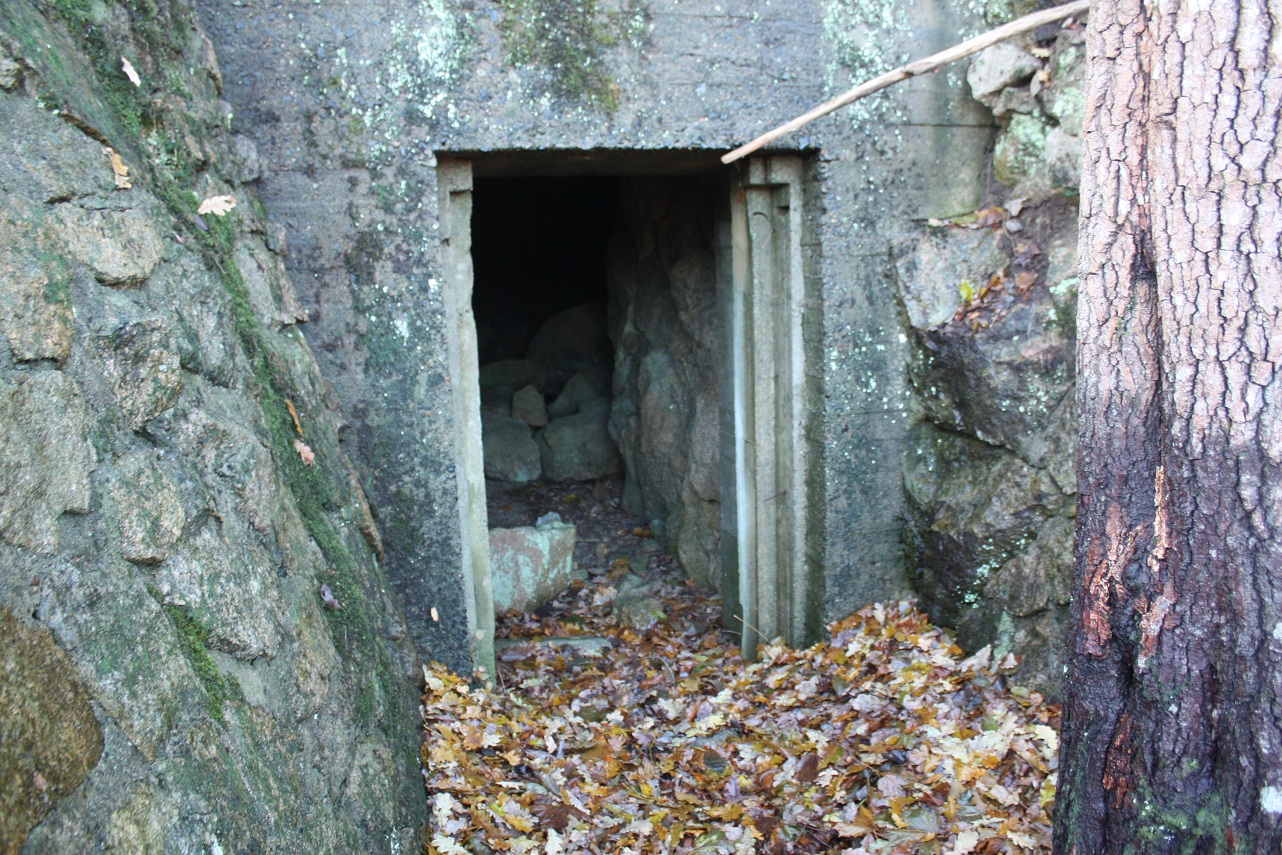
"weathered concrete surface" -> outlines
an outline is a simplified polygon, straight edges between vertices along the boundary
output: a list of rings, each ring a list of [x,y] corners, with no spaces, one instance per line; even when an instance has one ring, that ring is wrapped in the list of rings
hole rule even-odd
[[[557,35],[546,6],[482,0],[423,0],[396,7],[365,3],[280,6],[201,0],[201,10],[220,52],[228,99],[238,107],[233,127],[256,144],[266,205],[289,236],[287,258],[323,369],[333,378],[346,421],[345,446],[370,483],[371,503],[383,523],[389,566],[420,650],[465,672],[471,665],[456,509],[450,385],[473,379],[450,376],[442,342],[450,340],[438,246],[436,157],[453,153],[497,174],[599,172],[701,171],[726,178],[713,156],[855,83],[954,42],[958,32],[982,26],[959,6],[930,0],[641,3],[624,7],[573,0],[575,13],[597,16],[599,38]],[[805,151],[806,337],[815,355],[807,373],[821,401],[807,439],[819,452],[806,486],[819,510],[809,546],[825,619],[842,616],[870,601],[910,594],[912,557],[903,549],[904,455],[916,449],[909,432],[937,392],[915,396],[907,378],[920,330],[947,322],[959,305],[959,288],[909,271],[945,270],[954,256],[907,260],[900,247],[934,239],[918,223],[974,212],[984,191],[994,133],[1001,133],[998,175],[1015,186],[987,188],[986,201],[1055,199],[1068,192],[1076,138],[1070,36],[1050,46],[1049,88],[1023,57],[975,76],[997,116],[969,95],[964,66],[908,82],[780,141],[778,151]],[[665,460],[640,466],[646,431],[625,438],[648,379],[682,370],[665,356],[684,347],[682,322],[653,324],[644,343],[622,346],[615,424],[630,470],[633,502],[660,525],[692,574],[715,587],[720,576],[715,508],[722,441],[705,393],[675,393],[658,403],[673,405]],[[706,317],[705,292],[689,287],[690,304],[679,307],[708,352],[701,369],[716,376],[716,319]],[[511,394],[536,378],[499,378],[483,371],[484,407],[510,416]],[[1011,443],[1063,480],[1062,450],[1046,432]],[[988,268],[992,246],[958,247],[958,263]],[[914,298],[902,298],[897,284],[915,277]],[[647,166],[615,153],[653,152]],[[555,54],[588,60],[558,67],[549,57]],[[690,272],[658,265],[657,277]],[[668,179],[690,191],[695,179]],[[956,242],[993,243],[982,234]],[[656,248],[639,246],[633,264]]]
[[[0,850],[7,852],[409,852],[425,814],[417,765],[417,659],[402,612],[377,561],[378,534],[340,439],[342,420],[310,350],[293,325],[303,318],[278,253],[283,245],[252,190],[237,182],[253,174],[251,150],[229,134],[216,63],[185,0],[146,4],[10,1],[0,5],[0,305],[0,782]],[[226,216],[195,213],[200,199],[228,193],[239,202]],[[129,170],[130,187],[117,187],[107,145]],[[142,79],[136,88],[119,70],[126,55]],[[342,608],[324,608],[320,585],[333,589]],[[315,459],[305,464],[294,442],[305,442]]]
[[[536,526],[491,529],[489,535],[491,569],[495,612],[503,612],[511,609],[526,611],[536,608],[563,592],[574,580],[583,578],[583,572],[573,566],[573,555],[576,542],[576,527],[551,514],[552,519],[541,520]]]
[[[906,58],[951,44],[966,22],[947,4],[919,0],[910,4],[807,0],[791,3],[697,1],[619,6],[574,2],[575,14],[598,15],[600,42],[572,37],[556,54],[589,57],[592,62],[555,66],[539,43],[549,11],[536,2],[520,17],[498,0],[426,0],[396,7],[365,3],[280,6],[202,0],[201,11],[219,52],[227,98],[238,108],[233,128],[254,140],[264,165],[262,192],[268,208],[289,233],[287,262],[312,320],[306,332],[337,387],[349,427],[345,436],[358,467],[371,475],[371,502],[383,517],[389,562],[421,650],[466,671],[469,652],[461,601],[456,524],[448,383],[439,342],[446,340],[437,251],[434,152],[500,152],[560,151],[572,170],[575,152],[644,150],[680,159],[682,151],[703,153],[707,171],[717,172],[715,154]],[[813,548],[825,589],[825,618],[842,615],[870,600],[908,592],[899,541],[900,461],[909,410],[901,373],[908,351],[896,315],[888,245],[909,218],[972,211],[983,179],[991,119],[966,94],[961,71],[917,80],[781,142],[783,150],[814,150],[808,200],[813,314],[808,322],[820,356],[813,375],[827,393],[811,440],[826,452],[811,477],[824,505]],[[719,570],[693,556],[715,553],[715,513],[675,525],[695,573],[713,584]],[[716,481],[691,484],[683,504],[705,508],[716,492]],[[429,599],[442,606],[439,624],[420,612]],[[717,446],[715,409],[699,422],[710,426],[713,455]],[[584,78],[566,69],[600,69]]]

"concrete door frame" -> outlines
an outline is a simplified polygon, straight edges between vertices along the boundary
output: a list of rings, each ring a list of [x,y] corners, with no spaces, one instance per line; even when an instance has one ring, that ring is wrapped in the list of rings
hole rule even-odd
[[[731,199],[730,246],[733,267],[729,295],[723,299],[731,398],[722,408],[722,435],[733,442],[732,467],[723,466],[722,521],[723,568],[732,568],[738,591],[725,591],[728,606],[733,595],[741,611],[728,617],[741,623],[742,654],[752,659],[759,643],[779,638],[794,646],[806,645],[817,631],[822,601],[822,574],[811,548],[819,505],[811,499],[812,467],[820,463],[811,445],[814,399],[806,333],[808,304],[804,244],[804,162],[794,154],[751,158],[739,174]]]
[[[776,155],[751,158],[733,183],[727,213],[719,223],[717,290],[721,313],[721,355],[718,378],[721,415],[722,557],[726,628],[741,633],[743,654],[752,657],[758,643],[780,637],[793,646],[807,643],[816,630],[822,595],[822,572],[810,555],[818,505],[810,497],[811,467],[819,462],[809,440],[813,406],[805,331],[808,301],[803,244],[804,163],[798,155]],[[456,450],[457,507],[473,662],[491,680],[494,674],[494,616],[482,448],[477,340],[471,301],[474,282],[471,242],[473,171],[470,159],[440,157],[437,165],[438,207]]]
[[[471,225],[473,181],[471,161],[459,159],[439,159],[437,168],[439,229],[447,324],[449,370],[456,451],[457,514],[460,536],[468,631],[474,666],[482,671],[487,682],[494,679],[494,618],[481,425],[477,333],[472,307],[474,276],[471,249]]]

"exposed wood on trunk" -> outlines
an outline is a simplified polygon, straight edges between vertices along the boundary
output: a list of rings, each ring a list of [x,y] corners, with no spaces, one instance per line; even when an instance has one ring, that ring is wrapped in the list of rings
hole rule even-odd
[[[1087,12],[1091,0],[1075,0],[1069,3],[1027,15],[940,52],[900,67],[859,85],[722,156],[722,162],[728,164],[740,159],[822,117],[873,93],[913,77],[932,72],[993,45],[1045,25]]]
[[[1091,10],[1080,255],[1078,402],[1080,414],[1078,532],[1069,674],[1056,826],[1057,853],[1277,851],[1282,840],[1282,380],[1277,371],[1282,355],[1282,207],[1278,123],[1282,108],[1282,6],[1275,0],[1225,0],[1198,8],[1148,0],[1104,0]]]

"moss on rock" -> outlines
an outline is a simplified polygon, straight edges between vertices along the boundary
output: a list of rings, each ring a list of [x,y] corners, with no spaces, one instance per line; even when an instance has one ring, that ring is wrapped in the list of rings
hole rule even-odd
[[[7,609],[0,607],[0,852],[17,853],[31,829],[63,798],[79,787],[101,756],[103,744],[102,732],[90,706],[89,697],[71,662],[46,631],[28,628]]]

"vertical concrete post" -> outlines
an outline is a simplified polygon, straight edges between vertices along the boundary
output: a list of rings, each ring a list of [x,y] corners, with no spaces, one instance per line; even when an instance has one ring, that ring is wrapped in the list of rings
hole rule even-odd
[[[815,590],[807,550],[812,511],[807,502],[807,476],[810,463],[806,435],[809,420],[803,323],[806,302],[802,236],[803,162],[796,155],[751,158],[733,195],[731,227],[734,274],[730,300],[730,356],[733,370],[735,487],[728,514],[734,513],[744,654],[751,657],[758,643],[780,637],[790,644],[802,645],[810,639],[810,601],[823,593]]]
[[[481,433],[478,354],[475,323],[472,309],[473,267],[471,254],[472,164],[462,160],[439,160],[437,168],[441,254],[446,310],[447,341],[452,399],[459,523],[469,629],[475,667],[483,669],[486,680],[494,679],[494,613]]]

